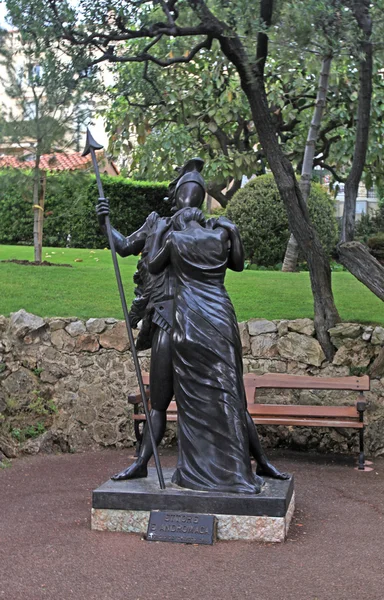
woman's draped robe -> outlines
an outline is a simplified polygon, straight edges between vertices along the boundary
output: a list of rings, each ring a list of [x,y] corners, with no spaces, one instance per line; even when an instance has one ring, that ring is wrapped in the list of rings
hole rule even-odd
[[[180,486],[193,489],[240,493],[259,493],[260,486],[252,472],[246,423],[246,402],[243,381],[242,350],[238,326],[233,307],[224,286],[224,279],[228,258],[228,243],[224,243],[219,230],[205,229],[201,227],[194,227],[183,231],[170,233],[168,242],[170,249],[170,260],[176,282],[175,305],[172,346],[175,394],[178,407],[178,433],[179,455],[178,464],[172,481]]]

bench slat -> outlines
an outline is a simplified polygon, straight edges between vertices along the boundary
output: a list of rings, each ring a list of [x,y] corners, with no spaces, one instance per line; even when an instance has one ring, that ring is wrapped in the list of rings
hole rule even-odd
[[[246,387],[250,387],[253,385],[257,388],[272,388],[295,389],[333,389],[363,391],[369,391],[370,387],[370,381],[369,376],[355,377],[320,377],[286,374],[272,374],[256,375],[252,373],[248,373],[244,375],[244,382]]]
[[[253,416],[253,421],[258,425],[276,425],[295,426],[328,427],[351,428],[362,428],[365,426],[362,422],[350,420],[314,419],[307,419],[299,418],[301,419],[278,417],[267,417]],[[167,421],[173,422],[177,421],[177,413],[173,412],[167,413]],[[145,414],[133,415],[133,419],[136,420],[145,421]]]
[[[267,416],[272,415],[288,417],[297,417],[301,416],[310,418],[314,417],[327,418],[343,418],[358,417],[356,406],[328,406],[306,405],[288,405],[266,404],[248,404],[248,410],[252,416]]]
[[[309,419],[299,418],[301,419],[277,417],[260,417],[256,416],[252,417],[254,422],[259,425],[276,425],[295,426],[328,427],[351,428],[362,428],[365,426],[362,422],[350,420]]]

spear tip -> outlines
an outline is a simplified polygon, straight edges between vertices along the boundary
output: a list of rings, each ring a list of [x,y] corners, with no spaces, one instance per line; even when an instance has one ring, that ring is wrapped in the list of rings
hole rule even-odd
[[[88,155],[91,151],[91,149],[98,150],[103,148],[103,146],[97,143],[93,137],[91,133],[89,128],[87,128],[86,138],[86,142],[84,150],[82,154],[82,156],[84,156]]]

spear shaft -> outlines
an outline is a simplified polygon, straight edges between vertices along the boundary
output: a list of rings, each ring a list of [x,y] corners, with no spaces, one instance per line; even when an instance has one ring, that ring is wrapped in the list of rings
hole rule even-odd
[[[151,442],[160,488],[165,490],[165,484],[156,444],[144,386],[131,325],[118,262],[112,232],[109,215],[105,215],[105,222],[108,241],[110,246],[115,273],[122,307],[132,354],[145,414]],[[87,142],[83,155],[90,153],[96,177],[99,194],[99,200],[105,200],[105,198],[95,151],[97,149],[103,148],[94,141],[88,128],[87,133]]]

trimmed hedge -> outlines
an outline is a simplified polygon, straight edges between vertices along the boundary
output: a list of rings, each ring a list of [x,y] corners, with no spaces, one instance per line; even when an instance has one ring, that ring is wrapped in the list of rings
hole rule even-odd
[[[290,234],[286,210],[280,196],[272,174],[268,174],[254,178],[234,195],[227,208],[227,216],[237,224],[243,241],[245,252],[245,258],[252,263],[266,267],[273,266],[282,262]],[[308,204],[310,215],[325,250],[330,254],[337,240],[337,225],[333,200],[324,188],[320,184],[312,182],[311,192]]]
[[[95,211],[98,195],[96,180],[94,176],[81,172],[47,174],[43,246],[63,247],[67,245],[67,238],[70,233],[70,246],[75,247],[98,248],[106,247],[106,238],[100,231]],[[128,235],[140,227],[151,212],[155,211],[164,217],[170,214],[169,205],[163,200],[167,193],[167,183],[143,182],[103,175],[102,180],[105,195],[109,198],[111,209],[111,222],[123,235]],[[0,244],[33,244],[32,174],[24,171],[8,169],[0,172]]]

